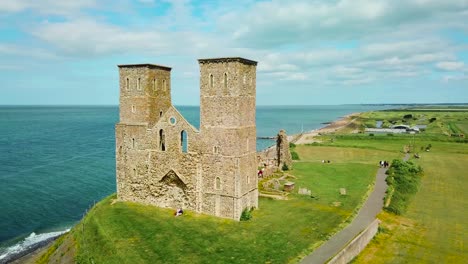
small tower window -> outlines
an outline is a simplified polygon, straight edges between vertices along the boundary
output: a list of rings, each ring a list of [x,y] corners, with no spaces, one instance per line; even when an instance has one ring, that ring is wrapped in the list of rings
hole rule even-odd
[[[136,139],[132,138],[132,148],[135,148],[135,140]]]
[[[214,146],[213,149],[214,154],[218,154],[220,150],[219,146]]]
[[[137,90],[141,90],[141,78],[138,78],[137,81]]]
[[[153,91],[156,91],[156,84],[157,80],[155,79],[153,79]]]
[[[210,74],[209,77],[209,84],[210,88],[213,88],[214,84],[214,78],[212,74]]]
[[[162,128],[159,132],[159,143],[160,149],[161,151],[165,151],[166,150],[165,145],[165,137],[163,129]]]
[[[164,112],[160,111],[159,116],[160,117],[162,117],[163,113]]]
[[[246,84],[247,82],[247,78],[246,74],[244,74],[243,79],[243,84]]]
[[[132,113],[135,113],[136,112],[136,108],[133,104],[131,108]]]
[[[167,85],[166,80],[163,80],[163,88],[165,92],[167,89]]]
[[[129,90],[130,89],[129,84],[129,78],[126,78],[126,85],[125,83],[126,90]]]
[[[181,149],[183,153],[187,153],[188,151],[188,141],[187,132],[184,130],[182,130],[181,133],[181,143],[180,141],[181,145]]]
[[[137,176],[137,172],[135,168],[133,170],[133,176],[136,177]]]
[[[218,177],[216,177],[215,182],[215,189],[217,190],[221,190],[221,179]]]
[[[228,85],[228,77],[227,73],[224,73],[224,87],[227,91]]]

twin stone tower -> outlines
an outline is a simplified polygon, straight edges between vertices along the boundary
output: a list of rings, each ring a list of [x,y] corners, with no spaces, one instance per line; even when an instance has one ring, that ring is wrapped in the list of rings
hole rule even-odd
[[[152,64],[119,65],[120,87],[120,120],[116,127],[116,165],[117,193],[120,200],[149,204],[161,207],[189,209],[201,213],[239,220],[244,209],[258,206],[256,143],[256,68],[257,62],[241,58],[198,59],[200,67],[200,130],[193,127],[177,110],[171,103],[171,68]]]

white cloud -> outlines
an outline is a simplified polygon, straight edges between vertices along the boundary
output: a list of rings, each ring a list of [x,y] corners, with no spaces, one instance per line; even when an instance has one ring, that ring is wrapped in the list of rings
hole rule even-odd
[[[440,62],[436,64],[436,67],[441,70],[448,71],[453,71],[462,70],[464,67],[464,62],[458,61],[443,61],[445,62]]]
[[[95,8],[98,4],[97,0],[76,0],[70,1],[62,0],[64,1],[50,0],[4,0],[0,2],[0,13],[5,12],[19,12],[31,9],[43,14],[51,14],[58,15],[71,14],[79,11],[84,8]]]

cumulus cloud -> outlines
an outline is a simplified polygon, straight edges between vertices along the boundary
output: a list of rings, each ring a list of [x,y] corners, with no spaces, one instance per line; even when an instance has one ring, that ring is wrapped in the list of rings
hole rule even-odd
[[[58,56],[88,58],[124,55],[134,55],[154,57],[172,56],[174,64],[169,65],[181,69],[181,74],[174,73],[175,78],[196,78],[196,65],[186,66],[186,62],[193,63],[197,57],[242,56],[259,61],[258,70],[259,84],[272,88],[279,81],[293,85],[313,82],[318,85],[357,87],[368,84],[384,85],[395,79],[400,80],[442,78],[439,71],[466,71],[465,63],[459,57],[459,51],[466,51],[466,46],[461,45],[443,33],[452,30],[466,33],[468,17],[468,0],[443,1],[433,0],[373,0],[297,1],[286,4],[282,1],[260,1],[240,0],[236,3],[210,2],[200,4],[184,0],[163,1],[169,7],[157,15],[140,17],[138,8],[144,4],[145,12],[154,12],[162,2],[149,0],[139,0],[138,4],[123,0],[120,4],[128,4],[128,10],[114,10],[118,16],[129,17],[130,23],[120,23],[116,17],[97,16],[87,10],[100,10],[104,4],[95,0],[62,1],[44,0],[40,4],[33,0],[0,1],[0,12],[18,12],[32,10],[41,16],[43,22],[25,29],[28,33]],[[0,46],[0,54],[14,53],[10,48]],[[450,75],[447,80],[467,80]],[[50,15],[59,15],[61,19],[49,19]]]
[[[444,61],[442,62],[438,62],[436,65],[437,68],[441,70],[448,71],[455,71],[463,69],[465,65],[464,66],[464,62],[458,61]]]

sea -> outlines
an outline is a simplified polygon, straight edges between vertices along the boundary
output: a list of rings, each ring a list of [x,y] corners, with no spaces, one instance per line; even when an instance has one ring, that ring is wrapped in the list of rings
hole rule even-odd
[[[82,218],[86,211],[98,201],[116,191],[115,172],[115,140],[114,129],[119,117],[118,106],[0,106],[0,264],[13,255],[29,249],[38,243],[67,231]],[[257,137],[274,137],[280,129],[285,129],[288,134],[294,134],[323,127],[325,122],[330,122],[350,113],[387,109],[395,106],[383,105],[323,105],[319,106],[258,106],[256,114]],[[177,108],[191,124],[199,128],[199,106],[178,106]],[[262,150],[274,144],[273,140],[257,139],[257,149]]]

